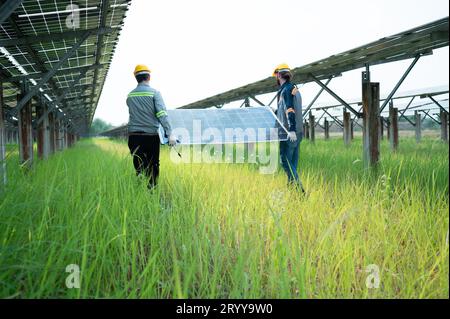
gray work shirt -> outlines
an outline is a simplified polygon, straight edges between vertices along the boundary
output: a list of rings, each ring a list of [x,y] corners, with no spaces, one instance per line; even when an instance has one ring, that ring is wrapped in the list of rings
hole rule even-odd
[[[126,103],[129,109],[129,114],[128,133],[141,132],[149,134],[158,134],[159,127],[160,123],[169,137],[172,131],[163,99],[159,91],[156,90],[145,83],[140,83],[134,90],[129,93]]]

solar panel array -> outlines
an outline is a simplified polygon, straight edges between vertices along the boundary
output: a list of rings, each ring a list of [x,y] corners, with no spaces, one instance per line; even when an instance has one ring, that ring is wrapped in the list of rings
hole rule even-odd
[[[403,60],[413,58],[419,55],[428,55],[433,53],[433,50],[448,46],[449,42],[449,18],[447,17],[428,24],[390,36],[345,52],[340,53],[318,61],[292,69],[293,76],[296,83],[306,83],[314,81],[313,76],[319,80],[323,80],[338,76],[343,73],[352,70],[363,68],[367,65],[375,65]],[[273,92],[277,90],[277,86],[273,78],[270,77],[265,79],[186,105],[180,108],[192,109],[199,108],[207,108],[245,99],[249,97]]]
[[[293,69],[294,81],[298,84],[308,83],[317,80],[331,79],[347,71],[354,70],[367,66],[393,62],[433,54],[434,50],[449,46],[449,17],[441,19],[392,36],[385,37],[379,40],[307,65]],[[183,106],[179,109],[197,109],[220,108],[230,102],[245,100],[243,104],[249,106],[254,102],[260,105],[264,104],[257,100],[256,96],[267,93],[275,92],[278,88],[272,77],[254,83]],[[441,87],[429,88],[408,92],[399,93],[391,99],[396,100],[409,98],[436,97],[439,101],[444,102],[446,97],[441,95],[448,95],[448,85]],[[343,105],[332,103],[324,105],[314,104],[311,109],[316,117],[316,122],[332,118],[342,117]],[[110,130],[102,135],[106,136],[127,136],[127,125]],[[346,103],[360,110],[361,104],[361,99],[359,98]],[[435,103],[424,103],[424,108],[432,109],[438,107]],[[388,108],[384,108],[384,114],[388,113]],[[444,103],[443,108],[449,109]]]
[[[287,132],[270,109],[266,107],[253,107],[251,108],[228,109],[186,110],[179,109],[168,111],[168,115],[173,131],[181,145],[208,144],[220,144],[283,141],[287,140]],[[168,140],[162,126],[159,131],[161,140],[165,145]]]
[[[0,77],[3,81],[6,110],[12,110],[17,103],[17,95],[20,91],[21,84],[24,80],[31,88],[42,80],[43,76],[55,67],[65,54],[89,31],[91,32],[81,46],[56,73],[50,80],[41,87],[41,93],[49,102],[58,100],[58,109],[79,128],[86,130],[92,121],[103,86],[118,40],[125,16],[130,4],[131,0],[83,0],[74,2],[69,0],[56,1],[52,0],[25,0],[0,26]],[[0,7],[6,2],[0,0]]]
[[[402,114],[407,106],[408,110],[403,114],[406,116],[413,115],[415,110],[421,111],[424,110],[429,110],[438,112],[440,109],[434,102],[427,98],[429,96],[435,97],[436,101],[444,108],[448,111],[448,86],[432,88],[400,93],[396,95],[394,107],[398,108]],[[336,119],[342,119],[344,106],[339,104],[331,103],[316,106],[312,108],[315,118],[316,123],[323,123],[327,119],[328,121]],[[125,137],[128,134],[126,125],[109,130],[101,135],[115,137],[121,136]],[[177,109],[177,111],[186,111],[203,110],[205,111],[218,110],[222,111],[231,109]],[[361,107],[361,102],[354,98],[354,102],[350,102],[359,110]],[[389,110],[387,107],[382,114],[384,117],[388,116]],[[252,107],[250,108],[245,108],[243,110],[259,108],[257,107]],[[410,104],[412,97],[415,100]],[[168,110],[169,114],[174,111]]]

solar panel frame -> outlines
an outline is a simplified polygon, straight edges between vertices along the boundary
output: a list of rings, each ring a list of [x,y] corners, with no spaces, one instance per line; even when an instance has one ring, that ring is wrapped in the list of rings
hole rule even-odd
[[[167,111],[169,120],[173,131],[177,137],[179,145],[201,145],[214,144],[218,145],[252,143],[272,142],[287,141],[288,137],[288,132],[269,107],[259,107],[228,109],[175,109]],[[168,144],[168,138],[162,126],[160,124],[159,133],[161,144]],[[189,132],[189,141],[183,140],[180,134],[176,133],[182,130]],[[203,138],[205,136],[210,137],[216,132],[220,133],[221,140]],[[195,135],[197,131],[194,121],[199,121],[199,127],[201,136]],[[241,137],[236,134],[230,135],[232,133],[239,133],[244,132]],[[210,130],[211,134],[204,133]],[[278,130],[276,133],[270,129]],[[249,133],[255,132],[254,136]],[[260,134],[264,130],[263,136]]]
[[[0,78],[7,87],[6,96],[13,96],[21,93],[21,81],[25,82],[32,88],[48,71],[52,69],[85,32],[91,31],[92,33],[75,53],[66,62],[50,80],[41,86],[45,94],[54,101],[66,88],[74,88],[70,92],[64,93],[65,98],[79,97],[89,94],[89,100],[85,102],[81,111],[74,112],[71,106],[62,99],[57,105],[80,132],[86,133],[92,121],[124,22],[131,0],[85,0],[74,2],[70,0],[42,0],[40,1],[24,1],[10,17],[0,25],[0,41],[7,41],[4,46],[7,51],[5,55],[0,52]],[[65,23],[72,12],[68,7],[75,5],[80,17],[80,25],[72,29]],[[11,99],[5,106],[7,113],[15,108],[16,99]],[[93,67],[75,84],[74,79],[80,76],[82,72],[82,67]],[[22,70],[6,57],[13,57]],[[1,5],[8,0],[0,0]],[[34,100],[39,99],[37,94]]]
[[[331,77],[338,76],[345,72],[366,67],[367,65],[371,66],[415,58],[419,55],[430,55],[434,50],[449,46],[448,32],[449,28],[449,17],[446,17],[428,24],[387,37],[385,37],[379,40],[329,57],[303,66],[292,69],[293,78],[297,84],[309,83],[314,81],[311,75],[320,80],[325,80]],[[180,107],[184,109],[190,109],[207,108],[221,105],[245,99],[250,96],[255,96],[275,92],[278,88],[272,76],[267,78],[256,82],[215,95]]]

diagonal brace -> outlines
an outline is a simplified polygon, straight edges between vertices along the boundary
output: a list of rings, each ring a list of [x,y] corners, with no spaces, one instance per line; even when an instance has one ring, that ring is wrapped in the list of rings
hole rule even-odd
[[[315,75],[310,74],[310,76],[314,82],[315,82],[323,89],[333,97],[339,102],[346,108],[352,112],[353,114],[359,116],[357,117],[362,117],[362,114],[358,112],[340,97],[327,86],[314,76]]]
[[[419,111],[422,112],[425,114],[424,120],[427,116],[428,117],[435,122],[440,125],[442,124],[441,122],[437,120],[432,116],[429,113],[429,111],[423,110]]]
[[[406,112],[410,107],[415,99],[415,95],[410,101],[406,107],[400,114],[399,118],[403,118],[408,121],[411,125],[416,126],[416,123],[412,122],[409,118],[404,115]]]
[[[337,124],[342,128],[343,128],[343,124],[337,117],[332,115],[325,109],[323,111],[334,120],[336,124]]]
[[[324,117],[325,113],[324,111],[317,121],[316,126],[315,124],[316,127],[319,126],[322,128],[325,128],[323,127],[319,124],[320,120]]]
[[[416,56],[411,64],[405,72],[399,81],[389,95],[385,100],[380,108],[379,114],[380,113],[381,114],[384,109],[391,100],[398,90],[404,81],[410,73],[414,67],[421,57],[420,53],[419,55]]]
[[[321,89],[316,95],[308,106],[304,111],[303,114],[303,118],[306,118],[307,115],[310,110],[314,104],[321,95],[325,89],[322,87]],[[325,84],[325,86],[328,86],[331,81],[333,78],[334,77],[330,77]]]
[[[73,85],[74,85],[84,77],[87,72],[88,71],[86,71],[82,73],[73,81],[72,86],[70,86],[62,91],[61,94],[62,95],[59,95],[43,115],[37,120],[36,124],[39,125],[44,119],[49,114],[54,110],[55,110],[57,106],[66,94],[71,90]]]
[[[261,106],[266,106],[254,96],[253,95],[249,95],[249,97]]]
[[[78,43],[73,46],[61,59],[54,67],[54,68],[47,73],[41,80],[40,82],[35,85],[32,89],[28,91],[26,95],[20,100],[14,109],[12,114],[17,115],[20,111],[26,104],[30,100],[38,93],[40,88],[51,79],[61,66],[65,64],[70,57],[72,57],[81,46],[89,37],[91,35],[91,31],[86,31],[83,36]]]
[[[7,19],[8,19],[13,12],[22,4],[23,0],[8,0],[4,2],[4,3],[0,8],[0,25]]]
[[[429,95],[431,96],[428,96],[442,111],[448,114],[449,114],[449,110],[448,112],[437,100],[432,97],[434,96]]]

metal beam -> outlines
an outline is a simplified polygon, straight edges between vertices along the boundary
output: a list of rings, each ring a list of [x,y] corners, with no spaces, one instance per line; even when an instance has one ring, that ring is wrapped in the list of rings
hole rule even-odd
[[[103,27],[94,29],[82,30],[70,31],[58,33],[52,33],[44,35],[28,36],[12,39],[0,39],[0,46],[7,47],[25,45],[25,44],[32,45],[38,44],[44,42],[58,41],[67,40],[71,40],[83,37],[86,32],[90,32],[92,34],[107,34],[113,32],[112,28]]]
[[[65,116],[61,111],[53,112],[55,109],[55,105],[53,102],[50,106],[51,109],[52,107],[52,111],[47,110],[44,115],[39,118],[40,119],[35,121],[35,125],[38,126],[41,122],[42,124],[43,119],[45,119],[45,115],[46,113],[49,117],[53,115],[52,114],[59,120],[63,123],[71,123],[70,120],[73,120],[72,115],[68,112],[65,111],[63,112],[67,114]],[[78,128],[76,127],[73,128],[73,129],[78,132]]]
[[[403,118],[408,121],[411,125],[416,126],[417,123],[412,122],[408,117],[404,116],[404,115],[406,112],[410,107],[415,99],[415,95],[410,101],[406,107],[400,114],[399,118]]]
[[[101,9],[100,28],[104,28],[106,25],[107,13],[109,6],[109,0],[103,0],[102,3]],[[94,73],[93,84],[94,88],[91,95],[91,101],[93,102],[97,87],[98,73],[97,69]],[[100,61],[102,53],[102,45],[97,45],[96,58],[96,64],[100,64]],[[102,44],[103,42],[103,36],[102,34],[98,34],[98,39],[97,43]]]
[[[74,86],[70,86],[70,89],[75,91],[73,92],[68,92],[68,94],[72,93],[73,94],[79,94],[84,93],[88,88],[93,89],[93,86],[95,86],[91,83],[87,84],[79,84]]]
[[[63,112],[71,114],[71,112],[79,110],[87,111],[91,109],[95,104],[90,102],[80,101],[79,103],[75,103],[71,104],[67,107],[63,108],[62,109]]]
[[[278,92],[277,95],[276,93],[274,97],[269,104],[270,107],[277,98],[278,96]]]
[[[6,186],[7,182],[6,157],[6,131],[4,118],[4,114],[3,109],[4,111],[3,92],[3,83],[0,79],[0,168],[1,176],[3,184]]]
[[[13,110],[13,114],[16,115],[27,103],[27,102],[31,100],[34,95],[38,93],[40,88],[51,79],[60,67],[67,62],[68,59],[76,53],[76,52],[81,46],[84,41],[91,36],[91,32],[87,30],[81,38],[79,42],[72,47],[61,59],[54,67],[54,68],[47,73],[34,87],[27,92],[25,96],[21,99],[17,105]]]
[[[427,116],[436,123],[440,125],[441,125],[441,122],[437,120],[432,116],[429,113],[429,111],[423,110],[418,111],[421,112],[425,114],[424,118],[423,119],[424,121]]]
[[[321,95],[325,89],[323,88],[321,88],[319,92],[316,95],[308,106],[304,111],[303,114],[303,118],[305,118],[307,114],[310,110],[314,104]],[[331,81],[333,78],[334,77],[330,77],[325,84],[325,86],[328,86]]]
[[[327,110],[323,110],[324,112],[334,120],[336,124],[342,128],[343,128],[343,124],[337,117],[330,114]]]
[[[445,113],[449,114],[449,113],[438,101],[433,98],[433,96],[428,96],[440,109],[442,111]]]
[[[325,116],[325,112],[324,111],[317,121],[316,126],[315,124],[316,128],[318,126],[322,128],[323,130],[324,126],[323,128],[319,123],[324,116]]]
[[[6,0],[0,8],[0,25],[7,19],[8,19],[13,12],[22,4],[23,0]],[[1,43],[0,46],[2,46]]]
[[[84,95],[72,97],[64,98],[61,99],[61,101],[65,101],[67,105],[71,105],[71,102],[74,101],[82,101],[87,103],[89,102],[88,99],[90,100],[90,94],[88,95]],[[68,92],[65,94],[80,94],[84,92],[82,92]]]
[[[362,125],[358,123],[358,116],[356,116],[351,120],[353,121],[351,122],[357,124],[362,130],[363,126]],[[359,111],[360,114],[362,111],[362,106]]]
[[[384,109],[388,104],[392,98],[396,93],[402,84],[414,67],[421,57],[421,55],[417,55],[414,59],[413,61],[394,88],[383,103],[381,107],[380,108],[380,114],[382,113]]]
[[[261,106],[265,106],[262,102],[258,100],[255,96],[251,95],[249,97]]]
[[[24,44],[25,48],[27,52],[36,65],[39,70],[44,73],[46,73],[49,71],[42,65],[44,65],[44,61],[42,61],[35,49],[30,45],[28,44]],[[18,37],[20,38],[24,37],[22,30],[13,17],[10,17],[8,21]],[[59,90],[56,84],[53,79],[49,79],[48,83],[51,88],[55,93],[56,95]],[[25,80],[29,80],[26,78],[21,81],[18,81],[20,88],[20,83],[21,83]]]
[[[94,70],[103,68],[105,66],[101,64],[98,65],[96,64],[93,65],[85,66],[69,68],[61,69],[57,70],[56,75],[62,74],[65,75],[69,74],[82,72]],[[25,79],[36,78],[40,78],[46,75],[44,74],[46,73],[37,72],[39,73],[34,73],[32,74],[15,76],[9,77],[5,77],[5,82],[8,82],[21,81]]]
[[[350,110],[353,114],[358,116],[359,117],[363,116],[362,115],[362,114],[358,112],[354,109],[346,102],[334,92],[323,83],[317,78],[314,75],[310,74],[310,75],[314,82],[315,82],[323,89],[338,101],[346,108]]]

